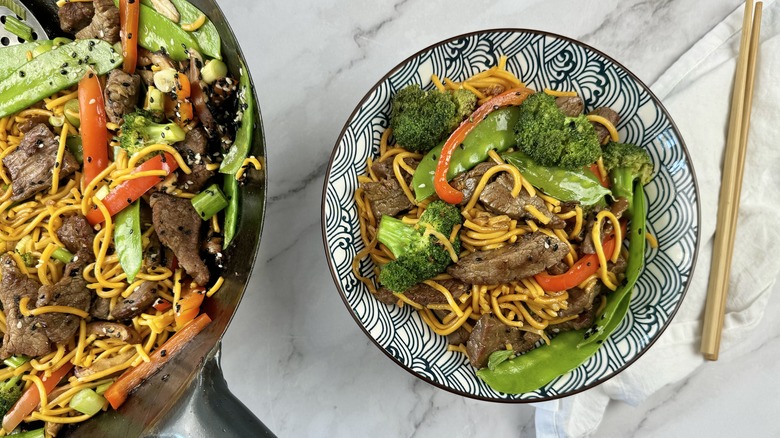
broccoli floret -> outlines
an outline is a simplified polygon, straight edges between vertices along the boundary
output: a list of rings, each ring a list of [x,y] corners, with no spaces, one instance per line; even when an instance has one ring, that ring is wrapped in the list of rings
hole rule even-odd
[[[452,100],[455,102],[456,106],[455,116],[451,120],[450,131],[453,131],[460,123],[474,112],[477,102],[477,96],[469,90],[463,89],[458,89],[451,92]]]
[[[0,416],[4,416],[22,395],[23,382],[21,382],[21,375],[11,377],[7,380],[0,383]]]
[[[633,198],[634,181],[638,180],[641,185],[647,184],[652,177],[653,167],[650,157],[646,150],[636,145],[628,143],[620,143],[610,142],[605,146],[602,157],[605,169],[609,172],[612,192],[615,198],[624,197],[629,201],[629,206],[628,211],[631,211],[632,200]]]
[[[138,151],[147,146],[160,143],[169,145],[184,140],[186,134],[183,129],[174,123],[167,123],[165,124],[157,123],[152,113],[139,109],[129,114],[124,115],[124,122],[120,130],[119,141],[121,147],[127,150],[130,155]]]
[[[449,238],[454,226],[463,222],[457,207],[440,201],[434,201],[429,204],[415,227],[390,216],[382,216],[378,231],[378,240],[387,246],[396,258],[381,268],[379,279],[381,283],[394,292],[401,293],[417,283],[433,277],[444,271],[452,261],[449,253],[443,244],[434,236],[425,234],[426,229],[430,228]],[[452,245],[457,254],[460,250],[460,240],[456,237]]]
[[[468,90],[459,90],[453,93],[434,90],[426,91],[421,89],[419,85],[410,85],[400,90],[395,96],[392,103],[391,126],[397,143],[410,151],[425,153],[434,147],[459,125],[462,120],[473,112],[476,101],[476,96]]]
[[[573,117],[567,117],[556,105],[555,98],[544,93],[536,93],[526,99],[519,108],[519,117],[515,130],[519,148],[536,162],[541,165],[575,169],[592,163],[598,159],[601,153],[601,148],[594,128],[584,115]]]

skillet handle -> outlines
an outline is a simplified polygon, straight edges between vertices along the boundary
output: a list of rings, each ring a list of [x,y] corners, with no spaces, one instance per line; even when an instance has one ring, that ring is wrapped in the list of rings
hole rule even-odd
[[[184,436],[196,438],[225,437],[230,436],[275,438],[275,436],[247,407],[230,392],[219,364],[221,347],[221,341],[207,357],[200,373],[168,414],[165,420],[156,426],[151,432],[150,436],[159,437],[179,437]]]

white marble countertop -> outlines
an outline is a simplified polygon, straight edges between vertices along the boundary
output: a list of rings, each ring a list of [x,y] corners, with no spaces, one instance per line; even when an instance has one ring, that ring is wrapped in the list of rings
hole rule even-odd
[[[347,117],[368,89],[387,71],[409,55],[440,40],[466,32],[488,28],[515,27],[542,29],[579,39],[609,54],[650,84],[686,50],[739,5],[740,0],[630,0],[494,1],[475,9],[473,1],[432,2],[419,0],[346,2],[328,1],[267,2],[220,0],[246,55],[257,88],[268,148],[269,201],[261,248],[247,293],[224,340],[223,366],[230,389],[273,431],[281,437],[318,436],[534,436],[534,408],[530,405],[488,403],[456,396],[421,381],[399,368],[368,340],[346,310],[327,269],[320,231],[320,208],[322,184],[328,158]],[[718,362],[704,364],[691,378],[666,388],[636,407],[612,403],[597,436],[780,436],[780,428],[771,419],[776,412],[780,380],[774,378],[780,369],[780,321],[766,317],[745,346],[722,356]]]

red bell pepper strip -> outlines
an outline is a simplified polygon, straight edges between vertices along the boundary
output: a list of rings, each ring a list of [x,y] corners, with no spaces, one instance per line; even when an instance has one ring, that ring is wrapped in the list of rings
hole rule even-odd
[[[125,181],[114,188],[102,201],[105,206],[108,210],[111,216],[113,216],[131,204],[164,178],[159,176],[146,176]],[[132,173],[157,170],[164,170],[169,174],[178,169],[178,163],[171,154],[165,152],[161,155],[157,155],[138,166]],[[94,208],[88,213],[86,217],[90,224],[95,225],[104,221],[104,217],[101,211],[95,205]]]
[[[22,422],[24,418],[31,414],[41,401],[37,385],[31,385],[22,395],[4,416],[2,426],[4,431],[13,431]],[[44,377],[41,379],[46,393],[49,394],[73,367],[72,363],[68,362],[52,373],[48,378]]]
[[[107,389],[104,395],[114,409],[118,409],[126,400],[131,391],[156,372],[212,321],[207,314],[203,313],[172,336],[150,356],[150,362],[142,362],[137,366],[126,371]]]
[[[598,179],[600,183],[603,187],[608,188],[610,187],[609,182],[607,176],[601,173],[597,163],[592,163],[588,168]]]
[[[86,186],[101,172],[108,166],[108,132],[106,128],[106,114],[102,90],[97,74],[93,71],[89,71],[78,83],[78,95],[80,119],[80,129],[82,141],[84,168],[82,185]]]
[[[546,272],[542,272],[533,276],[537,282],[545,291],[556,292],[567,290],[580,284],[589,277],[597,272],[600,266],[597,254],[586,254],[579,259],[565,273],[557,275],[551,275]],[[605,254],[611,255],[615,249],[616,241],[614,233],[611,233],[605,240],[602,247]],[[626,225],[622,222],[621,227],[624,237]]]
[[[119,0],[120,18],[120,30],[121,42],[124,60],[123,61],[123,71],[129,74],[133,74],[136,71],[139,28],[140,0]]]
[[[519,105],[534,92],[527,88],[522,87],[509,90],[490,99],[474,111],[470,117],[463,121],[449,137],[443,145],[434,175],[434,186],[438,197],[449,204],[459,204],[464,198],[463,193],[452,187],[447,180],[447,174],[453,152],[473,128],[492,112],[506,106]]]

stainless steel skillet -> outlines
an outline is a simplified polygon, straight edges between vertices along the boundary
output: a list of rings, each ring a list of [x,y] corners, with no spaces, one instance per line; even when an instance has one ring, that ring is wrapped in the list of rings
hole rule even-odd
[[[272,437],[270,430],[229,391],[220,368],[221,339],[231,320],[245,290],[255,260],[264,219],[267,177],[264,169],[259,175],[253,171],[241,192],[241,210],[236,237],[225,253],[224,284],[219,293],[204,303],[205,310],[212,319],[212,323],[183,350],[156,374],[142,384],[118,411],[111,410],[75,427],[63,429],[57,436],[88,437],[134,437],[138,436],[179,437],[253,436]],[[244,57],[233,32],[215,0],[189,0],[203,11],[216,26],[221,36],[223,58],[233,76],[237,76]],[[53,38],[62,34],[58,24],[56,0],[4,0],[25,8],[25,22],[32,26],[38,39]],[[261,115],[257,110],[251,153],[257,157],[266,157]],[[0,25],[0,45],[14,44],[16,37],[5,33]],[[0,16],[10,14],[9,10],[0,5]]]

